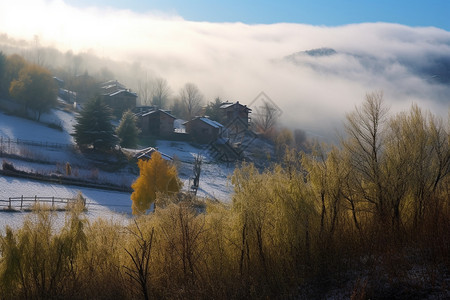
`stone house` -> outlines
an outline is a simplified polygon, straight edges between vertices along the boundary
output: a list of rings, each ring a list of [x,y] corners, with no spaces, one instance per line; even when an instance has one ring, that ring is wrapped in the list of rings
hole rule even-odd
[[[136,106],[137,94],[130,91],[123,85],[117,81],[109,81],[100,85],[100,94],[103,100],[112,110],[115,117],[120,118],[125,111],[129,110],[133,110]]]
[[[246,106],[241,104],[238,101],[234,103],[226,102],[220,105],[221,117],[221,119],[223,123],[227,126],[232,123],[238,120],[240,124],[244,124],[248,128],[249,123],[250,121],[249,114],[251,113],[251,109]]]
[[[223,125],[215,121],[209,119],[205,117],[196,117],[189,121],[184,123],[186,129],[186,133],[190,135],[192,140],[197,141],[195,142],[206,144],[214,141],[221,137],[225,129]]]
[[[176,118],[168,112],[164,110],[158,109],[137,114],[138,121],[138,125],[143,135],[148,135],[160,137],[171,137],[174,132],[174,122]]]

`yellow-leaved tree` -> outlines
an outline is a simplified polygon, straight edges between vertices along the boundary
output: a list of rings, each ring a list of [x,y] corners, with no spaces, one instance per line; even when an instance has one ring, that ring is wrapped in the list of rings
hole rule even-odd
[[[140,160],[138,164],[140,171],[140,175],[132,185],[134,191],[131,196],[132,204],[132,214],[141,214],[147,211],[155,200],[158,193],[170,194],[179,192],[181,188],[181,183],[178,177],[176,167],[165,160],[164,160],[159,152],[153,152],[150,160]]]

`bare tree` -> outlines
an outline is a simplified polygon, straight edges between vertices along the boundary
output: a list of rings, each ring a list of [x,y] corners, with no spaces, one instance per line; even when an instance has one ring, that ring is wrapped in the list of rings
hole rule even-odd
[[[158,108],[162,108],[166,107],[167,103],[168,100],[171,94],[171,90],[168,84],[166,79],[159,77],[158,77],[153,81],[152,88],[152,104]]]
[[[152,92],[151,88],[152,88],[151,82],[147,79],[144,80],[138,80],[137,84],[139,100],[141,105],[149,105],[151,104],[152,96],[151,98]]]
[[[150,270],[149,270],[151,259],[151,253],[154,234],[154,228],[152,228],[149,237],[143,234],[136,220],[135,219],[136,230],[129,229],[129,232],[134,236],[136,244],[132,250],[124,249],[133,263],[129,266],[124,265],[125,273],[140,287],[140,291],[144,299],[150,299],[148,283],[149,284],[150,274]]]
[[[44,52],[40,44],[40,39],[38,35],[34,35],[35,61],[36,64],[40,66],[44,66],[45,62]]]
[[[448,137],[443,120],[429,113],[424,113],[417,105],[413,105],[409,112],[400,113],[394,119],[390,120],[386,151],[390,176],[387,181],[387,185],[390,189],[389,193],[394,205],[395,221],[400,218],[401,203],[407,195],[414,197],[412,208],[414,212],[414,226],[418,226],[425,217],[425,213],[440,213],[435,208],[439,206],[436,195],[443,180],[450,172],[450,145],[448,141]]]
[[[255,131],[262,133],[266,135],[270,135],[274,130],[280,115],[280,112],[274,105],[267,101],[263,101],[262,105],[256,107],[254,113],[253,124]]]
[[[386,217],[387,209],[386,189],[383,185],[383,176],[382,167],[383,163],[382,156],[382,150],[385,144],[385,140],[383,137],[383,125],[387,122],[388,108],[383,101],[383,94],[380,92],[366,94],[365,102],[353,112],[347,115],[347,120],[345,127],[348,137],[343,143],[345,149],[350,155],[354,178],[354,186],[359,188],[362,198],[368,202],[375,206],[376,211],[383,220]],[[369,183],[372,187],[369,192],[363,187]]]
[[[72,51],[70,49],[65,55],[66,64],[65,68],[68,70],[70,78],[74,78],[78,75],[80,75],[81,69],[82,69],[84,65],[84,61],[82,56],[78,54],[79,55],[74,55]]]
[[[168,100],[171,94],[171,90],[166,79],[159,77],[152,79],[148,79],[146,75],[146,78],[142,80],[138,80],[138,93],[141,105],[152,105],[158,108],[166,108]]]
[[[180,99],[184,107],[184,116],[186,119],[190,119],[195,116],[198,115],[201,110],[201,106],[203,101],[203,96],[198,88],[195,84],[191,83],[186,83],[184,87],[180,91]]]

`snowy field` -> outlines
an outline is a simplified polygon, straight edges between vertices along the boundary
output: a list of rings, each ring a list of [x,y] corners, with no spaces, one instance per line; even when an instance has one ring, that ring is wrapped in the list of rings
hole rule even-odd
[[[74,197],[80,190],[87,201],[87,217],[92,220],[101,217],[109,219],[126,220],[131,217],[131,206],[130,193],[125,193],[61,185],[10,177],[0,177],[0,199],[5,200],[11,197],[35,197],[56,197],[69,198]],[[179,176],[183,183],[183,190],[189,190],[190,180],[193,174],[193,162],[196,155],[201,155],[203,161],[198,192],[198,196],[212,198],[225,202],[230,202],[232,191],[229,179],[235,168],[233,164],[223,164],[212,161],[207,151],[201,147],[197,147],[185,142],[180,142],[157,140],[157,147],[159,151],[176,158],[179,162]],[[73,144],[73,138],[70,134],[73,130],[73,126],[76,122],[74,114],[59,110],[54,110],[50,113],[42,115],[41,120],[47,123],[58,124],[63,127],[63,131],[50,128],[44,124],[0,113],[0,137],[12,139],[19,139],[46,143]],[[49,174],[55,172],[64,172],[64,164],[69,161],[81,178],[90,178],[92,170],[88,166],[84,169],[86,162],[67,148],[60,149],[26,146],[16,146],[18,154],[28,156],[41,162],[32,162],[8,158],[7,161],[13,163],[16,168],[20,170]],[[18,212],[12,213],[0,212],[0,233],[7,225],[18,227],[22,224],[24,217],[27,213]],[[106,178],[119,184],[123,183],[130,184],[136,179],[136,175],[123,172],[117,172],[111,173],[97,170],[99,178]],[[55,217],[58,222],[63,223],[65,212],[58,212]]]
[[[91,220],[101,217],[107,219],[122,220],[131,216],[131,205],[130,194],[118,192],[68,186],[45,183],[23,179],[19,179],[11,177],[0,177],[0,200],[6,200],[10,197],[31,197],[35,196],[42,197],[52,197],[71,198],[76,196],[79,190],[86,199],[86,205],[87,209],[86,216]],[[0,232],[8,225],[16,228],[21,226],[24,216],[29,213],[23,212],[0,212]],[[63,224],[64,220],[65,212],[57,212],[55,215],[56,223]]]
[[[220,201],[227,202],[230,200],[230,196],[233,190],[230,184],[229,179],[235,168],[234,164],[219,163],[212,161],[210,156],[206,149],[201,147],[195,147],[185,142],[158,140],[157,145],[158,150],[161,152],[177,159],[181,162],[179,169],[179,176],[183,183],[183,188],[187,190],[189,187],[189,179],[193,174],[193,163],[196,156],[199,155],[202,157],[202,162],[199,187],[197,194],[198,196],[216,199]]]
[[[70,134],[72,125],[75,120],[73,115],[63,111],[57,110],[53,110],[52,114],[46,114],[41,117],[41,120],[47,122],[55,124],[61,124],[65,130],[63,131],[55,130],[37,122],[12,116],[7,115],[0,111],[0,136],[7,137],[13,139],[20,139],[54,143],[69,144],[73,143],[73,139]]]

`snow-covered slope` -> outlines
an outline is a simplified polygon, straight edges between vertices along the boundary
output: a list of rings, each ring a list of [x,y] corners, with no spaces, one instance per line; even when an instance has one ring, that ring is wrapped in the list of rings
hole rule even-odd
[[[196,155],[200,155],[202,158],[202,165],[200,177],[199,188],[197,194],[199,196],[213,198],[221,201],[228,202],[232,192],[232,188],[229,182],[229,176],[231,176],[235,168],[235,165],[222,163],[213,161],[206,148],[207,147],[195,147],[186,142],[158,140],[157,145],[158,150],[180,161],[179,172],[179,176],[184,184],[184,189],[189,189],[189,180],[193,175],[193,163]]]
[[[76,196],[79,190],[86,199],[87,206],[87,210],[86,214],[89,219],[93,220],[99,217],[120,220],[126,215],[130,216],[131,212],[131,202],[129,193],[125,193],[67,186],[44,183],[24,179],[20,179],[9,177],[0,177],[0,200],[6,200],[10,197],[31,197],[35,196],[42,197],[52,197],[71,198]],[[13,213],[0,211],[0,233],[6,226],[19,227],[23,222],[23,217],[29,213],[21,212],[17,212]],[[55,216],[56,222],[62,224],[64,221],[65,212],[57,212]]]
[[[7,115],[0,111],[0,136],[1,136],[13,139],[20,139],[55,143],[68,144],[72,143],[72,138],[67,131],[61,131],[50,128],[43,124],[29,120]],[[55,116],[60,115],[59,119],[55,117],[55,121],[54,124],[67,124],[61,120],[69,117],[68,113],[60,111],[55,111]]]
[[[94,219],[98,217],[127,219],[131,214],[131,206],[130,193],[124,193],[71,186],[66,186],[10,177],[0,177],[0,200],[5,200],[11,197],[34,197],[74,197],[80,190],[87,201],[88,217]],[[217,199],[228,203],[231,197],[232,189],[228,179],[233,172],[235,166],[218,163],[212,160],[205,148],[193,146],[186,142],[178,142],[158,140],[157,144],[158,150],[175,158],[179,161],[179,175],[184,184],[183,190],[189,190],[190,179],[193,175],[193,162],[196,155],[200,154],[203,159],[198,195]],[[44,124],[8,115],[0,111],[0,136],[4,139],[18,139],[46,143],[73,144],[71,133],[76,122],[74,114],[55,109],[48,114],[42,115],[42,122],[62,125],[63,131],[50,128]],[[21,155],[25,152],[34,162],[25,161],[19,159],[7,158],[17,169],[32,172],[47,174],[55,172],[64,172],[65,163],[70,161],[81,177],[90,177],[93,170],[88,166],[84,169],[84,162],[67,148],[55,149],[50,148],[16,145],[18,154]],[[27,213],[8,213],[0,211],[0,232],[7,225],[19,227]],[[110,173],[95,169],[98,176],[107,179],[111,182],[131,184],[136,175],[119,172]],[[58,212],[55,217],[59,223],[64,221],[64,212]],[[127,217],[123,218],[124,213]]]

